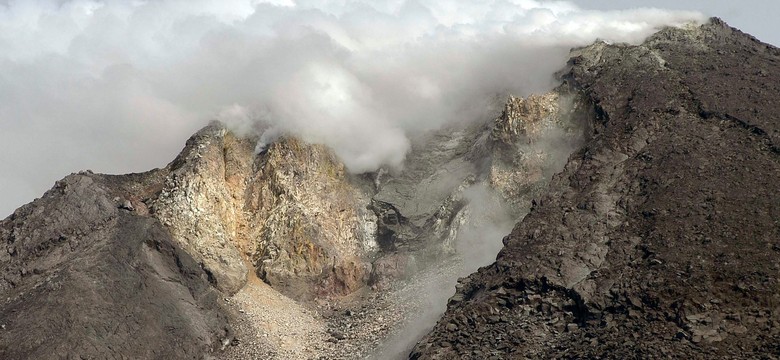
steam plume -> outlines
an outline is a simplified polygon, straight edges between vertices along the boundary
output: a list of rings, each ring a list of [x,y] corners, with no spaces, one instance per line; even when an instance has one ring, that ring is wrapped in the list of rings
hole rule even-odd
[[[234,0],[217,2],[172,0],[148,1],[10,1],[0,4],[0,141],[1,183],[0,214],[5,214],[50,186],[54,180],[73,170],[89,168],[103,172],[139,171],[162,165],[174,156],[187,136],[215,116],[246,134],[263,135],[266,140],[287,132],[331,147],[353,173],[384,167],[401,167],[412,135],[455,121],[462,121],[479,116],[486,100],[498,93],[528,94],[550,88],[552,72],[562,66],[569,47],[587,44],[598,38],[614,41],[638,42],[663,25],[676,25],[705,19],[698,13],[643,9],[624,11],[587,11],[565,1],[336,1],[268,1]]]

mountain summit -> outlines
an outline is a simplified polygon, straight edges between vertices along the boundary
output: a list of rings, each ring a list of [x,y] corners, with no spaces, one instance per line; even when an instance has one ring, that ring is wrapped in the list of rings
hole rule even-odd
[[[780,51],[715,19],[699,28],[666,28],[637,46],[599,43],[574,51],[567,68],[560,73],[564,87],[572,88],[594,103],[598,113],[590,140],[572,155],[563,171],[555,176],[529,213],[506,238],[495,263],[462,280],[442,319],[416,347],[411,358],[633,358],[656,357],[703,358],[755,358],[780,355],[780,185],[776,180],[780,172],[779,64]]]
[[[417,359],[599,357],[760,357],[780,354],[780,183],[780,104],[780,51],[714,19],[705,25],[663,29],[640,45],[596,43],[573,51],[566,67],[557,74],[562,84],[550,93],[510,99],[494,108],[495,115],[414,137],[404,168],[351,175],[331,149],[283,135],[256,154],[256,139],[239,137],[217,121],[193,135],[177,158],[164,168],[138,174],[106,175],[83,171],[64,178],[42,196],[0,222],[0,358],[369,358],[413,357]]]

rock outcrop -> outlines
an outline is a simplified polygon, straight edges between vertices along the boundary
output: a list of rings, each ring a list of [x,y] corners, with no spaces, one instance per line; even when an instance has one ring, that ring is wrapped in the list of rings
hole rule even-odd
[[[165,170],[167,174],[159,194],[148,203],[154,217],[158,218],[168,229],[181,246],[200,262],[209,275],[212,282],[218,289],[233,294],[245,284],[248,270],[237,247],[237,241],[243,234],[247,221],[243,208],[246,178],[251,171],[253,154],[252,146],[233,139],[221,125],[211,124],[192,136],[182,152]],[[234,152],[241,152],[241,156],[234,156]]]
[[[780,173],[780,106],[776,100],[780,90],[780,51],[714,19],[701,27],[666,28],[637,46],[599,43],[574,51],[558,91],[578,93],[595,107],[586,144],[571,156],[563,171],[555,176],[526,217],[513,229],[495,263],[462,280],[441,321],[414,349],[412,359],[475,358],[630,358],[655,357],[712,358],[756,358],[780,354],[780,245],[780,184],[775,180]]]
[[[173,236],[204,265],[216,287],[230,294],[236,291],[246,283],[247,266],[275,288],[299,299],[306,299],[316,295],[345,295],[366,284],[370,271],[369,254],[376,249],[373,232],[364,226],[367,200],[360,199],[361,194],[349,184],[344,168],[324,146],[306,144],[292,138],[280,139],[261,154],[254,154],[254,141],[237,138],[219,123],[213,123],[200,131],[190,139],[182,154],[166,168],[168,172],[160,195],[151,201],[151,213],[170,229]]]
[[[524,214],[530,207],[532,199],[539,196],[554,173],[561,170],[572,152],[583,143],[589,121],[593,116],[593,106],[576,95],[555,91],[542,95],[532,95],[525,99],[510,96],[500,117],[496,119],[489,138],[490,164],[488,175],[488,183],[491,188],[498,190],[502,198],[511,203],[518,213]]]
[[[254,154],[254,140],[237,138],[219,123],[213,123],[194,135],[180,155],[165,170],[166,174],[159,196],[149,201],[151,214],[168,227],[184,248],[200,261],[217,288],[227,293],[233,293],[244,285],[248,269],[255,271],[267,282],[276,288],[299,299],[310,298],[315,295],[344,295],[364,286],[370,273],[370,254],[377,250],[366,200],[349,182],[343,165],[337,161],[331,151],[322,146],[307,144],[293,138],[283,138],[272,144],[261,154]]]
[[[346,295],[366,285],[370,274],[372,257],[378,250],[374,232],[375,217],[367,208],[368,200],[360,190],[351,184],[344,167],[335,157],[331,151],[323,146],[306,144],[293,138],[285,138],[270,145],[247,192],[250,196],[248,205],[258,219],[250,229],[254,250],[249,250],[262,278],[276,288],[282,288],[299,299],[313,296]]]
[[[58,359],[63,357],[112,358],[120,354],[129,358],[198,358],[218,349],[230,335],[228,320],[218,302],[220,294],[209,285],[208,276],[186,251],[181,249],[165,227],[153,218],[139,214],[141,205],[128,200],[129,187],[142,188],[155,174],[138,174],[118,177],[82,173],[69,176],[60,181],[40,199],[22,207],[0,223],[2,277],[0,286],[0,359]]]

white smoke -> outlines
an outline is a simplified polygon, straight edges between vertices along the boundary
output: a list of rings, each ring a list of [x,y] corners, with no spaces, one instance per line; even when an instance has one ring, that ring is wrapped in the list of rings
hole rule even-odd
[[[701,13],[644,9],[621,11],[587,11],[565,1],[504,0],[500,1],[393,1],[258,1],[254,0],[206,1],[175,0],[143,1],[45,1],[13,0],[0,3],[0,167],[0,214],[5,214],[45,190],[59,177],[79,169],[124,173],[163,165],[177,153],[186,137],[215,117],[227,122],[237,131],[249,135],[268,130],[264,142],[282,134],[293,134],[331,147],[353,173],[402,166],[412,136],[451,121],[463,121],[480,115],[488,98],[508,91],[520,95],[546,90],[552,85],[551,73],[563,65],[569,47],[588,44],[598,38],[614,41],[638,42],[662,26],[705,20]]]

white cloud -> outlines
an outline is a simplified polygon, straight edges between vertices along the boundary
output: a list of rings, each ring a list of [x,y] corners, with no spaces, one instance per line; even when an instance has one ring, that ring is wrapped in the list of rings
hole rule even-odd
[[[522,94],[547,90],[552,84],[551,74],[562,65],[569,47],[588,44],[597,38],[636,43],[663,25],[705,20],[699,13],[643,9],[616,11],[587,11],[565,1],[289,1],[266,2],[246,0],[219,1],[16,1],[0,5],[0,152],[0,214],[4,214],[41,193],[57,179],[70,172],[88,168],[103,172],[139,171],[166,164],[178,152],[187,136],[211,119],[221,118],[245,132],[272,129],[274,135],[288,132],[332,147],[353,172],[401,166],[412,135],[450,122],[480,117],[487,99],[504,91]]]

